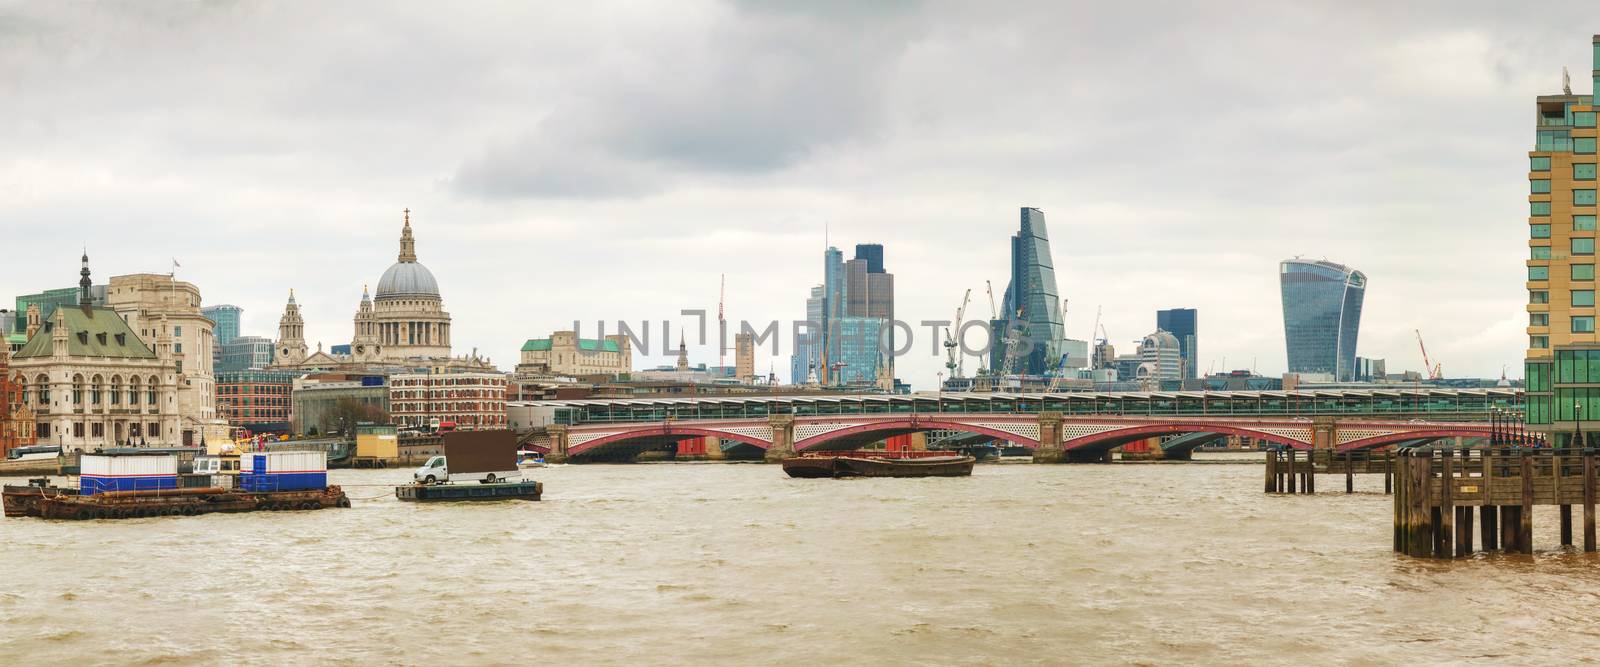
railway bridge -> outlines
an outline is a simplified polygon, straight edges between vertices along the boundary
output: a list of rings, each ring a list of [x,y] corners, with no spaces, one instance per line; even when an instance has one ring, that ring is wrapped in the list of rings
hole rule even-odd
[[[1520,410],[1521,391],[1509,389],[1419,389],[1388,391],[1231,392],[1015,394],[721,396],[653,399],[599,399],[513,403],[513,422],[520,409],[548,410],[547,445],[555,458],[616,458],[694,438],[714,438],[763,450],[768,461],[807,451],[854,449],[897,435],[942,430],[988,437],[1031,449],[1037,462],[1109,460],[1111,449],[1137,441],[1161,437],[1168,458],[1186,458],[1199,445],[1234,434],[1298,449],[1359,450],[1398,444],[1489,437],[1491,412]]]

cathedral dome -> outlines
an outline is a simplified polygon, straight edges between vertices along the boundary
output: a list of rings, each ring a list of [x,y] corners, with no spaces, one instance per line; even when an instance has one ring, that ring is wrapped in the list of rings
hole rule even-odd
[[[376,288],[375,297],[423,295],[436,297],[440,296],[438,285],[432,273],[419,262],[396,262],[384,272]]]
[[[392,296],[426,296],[439,297],[440,293],[435,278],[427,268],[418,262],[415,250],[415,242],[409,220],[409,210],[407,208],[400,243],[401,249],[396,262],[385,271],[378,283],[375,296],[380,299]]]

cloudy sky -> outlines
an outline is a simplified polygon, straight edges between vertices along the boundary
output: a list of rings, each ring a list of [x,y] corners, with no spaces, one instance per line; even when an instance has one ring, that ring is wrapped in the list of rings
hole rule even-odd
[[[0,296],[74,284],[78,252],[87,245],[97,277],[171,268],[200,285],[206,302],[242,305],[246,332],[272,336],[288,289],[297,289],[312,345],[348,342],[361,289],[394,261],[402,208],[412,208],[420,258],[439,278],[460,353],[475,348],[509,370],[522,340],[583,320],[681,320],[680,308],[716,308],[719,275],[726,274],[729,320],[796,320],[820,274],[825,225],[834,244],[884,243],[902,320],[948,319],[969,287],[973,314],[987,316],[986,279],[1001,292],[1021,205],[1046,211],[1070,337],[1088,338],[1098,307],[1111,340],[1122,348],[1153,329],[1156,308],[1199,308],[1201,370],[1250,367],[1271,375],[1285,368],[1276,261],[1299,254],[1362,268],[1370,279],[1359,354],[1388,359],[1390,371],[1422,368],[1412,329],[1419,329],[1449,376],[1519,376],[1525,318],[1526,152],[1533,142],[1533,95],[1558,92],[1564,64],[1578,92],[1589,92],[1590,48],[1592,3],[1542,3],[1538,13],[1507,3],[1252,2],[1222,3],[675,2],[652,3],[41,3],[0,2],[0,225],[6,245]],[[925,389],[940,366],[919,329],[915,354],[902,360],[900,376]],[[691,360],[716,363],[716,347],[691,345]],[[776,371],[787,376],[787,339]]]

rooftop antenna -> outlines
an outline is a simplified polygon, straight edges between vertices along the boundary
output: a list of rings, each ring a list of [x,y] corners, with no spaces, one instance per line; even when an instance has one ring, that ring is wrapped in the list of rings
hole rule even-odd
[[[1567,67],[1563,65],[1562,72],[1562,87],[1565,95],[1572,95],[1570,74]]]
[[[726,325],[724,315],[725,291],[725,273],[721,275],[721,281],[719,289],[718,324],[719,348],[719,367],[725,367],[725,357],[726,347],[725,342]]]

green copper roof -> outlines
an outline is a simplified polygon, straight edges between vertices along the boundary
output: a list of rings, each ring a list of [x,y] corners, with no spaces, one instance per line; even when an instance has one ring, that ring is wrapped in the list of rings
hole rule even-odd
[[[578,339],[578,346],[579,350],[590,351],[621,352],[616,341],[612,340],[599,341],[591,339]],[[550,351],[552,347],[550,339],[530,339],[521,347],[522,352]]]
[[[103,308],[93,308],[86,312],[80,307],[60,307],[56,312],[60,314],[68,335],[68,355],[76,356],[154,359],[156,353],[146,346],[114,310]],[[53,317],[13,356],[17,358],[48,357],[53,354],[53,329],[57,319]]]

